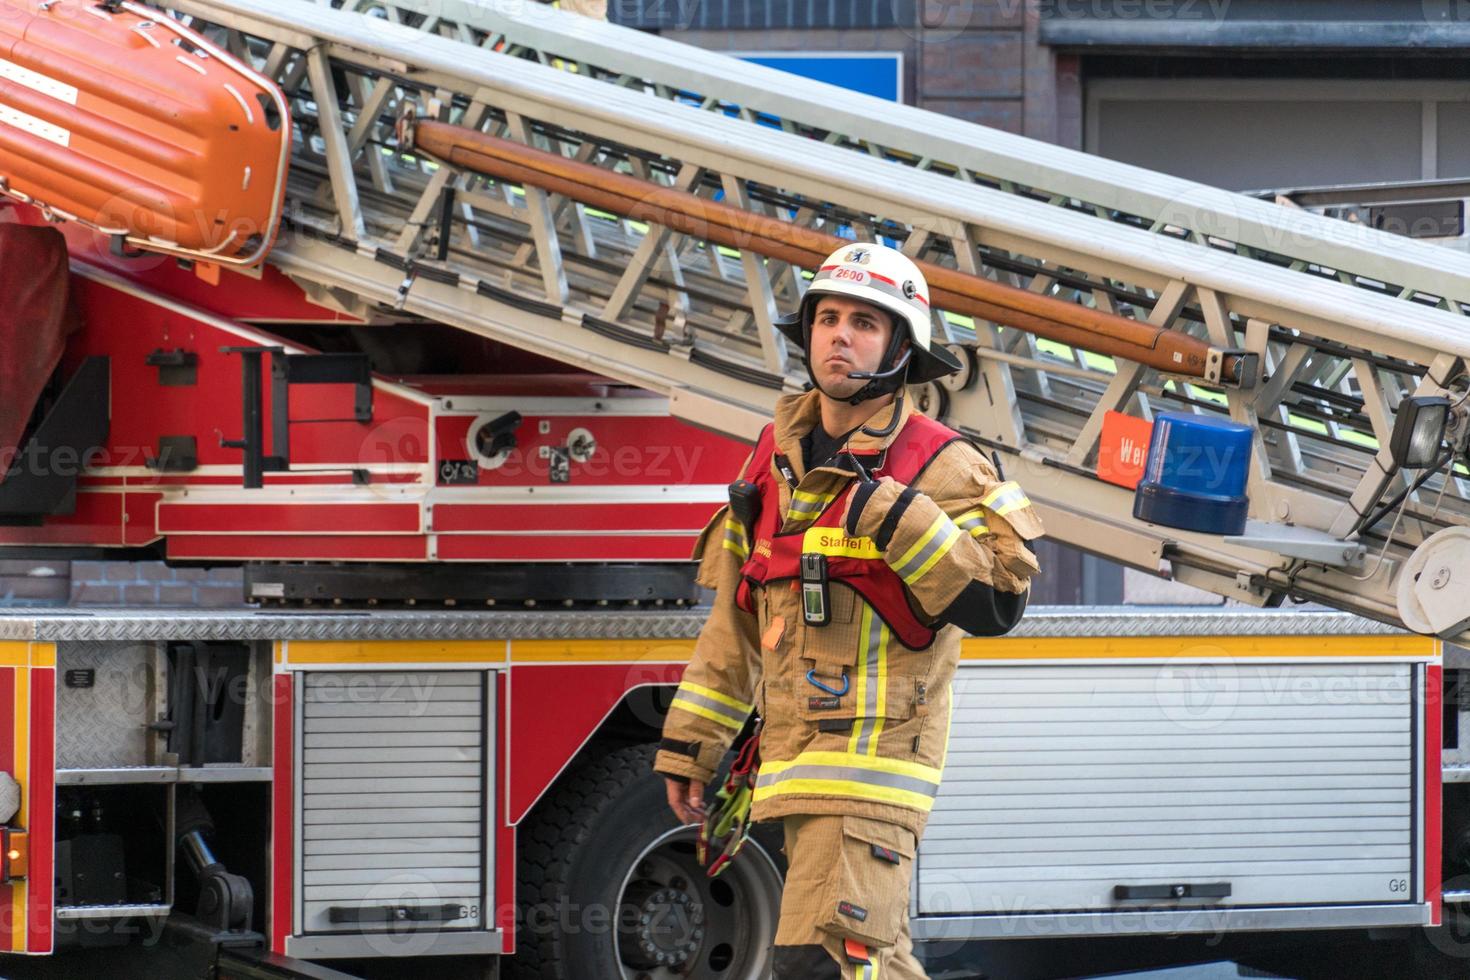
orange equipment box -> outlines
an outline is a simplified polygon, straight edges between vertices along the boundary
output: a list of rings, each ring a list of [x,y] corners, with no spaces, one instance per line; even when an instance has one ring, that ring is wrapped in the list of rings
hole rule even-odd
[[[268,251],[280,220],[291,136],[288,104],[276,85],[206,39],[159,12],[127,2],[0,0],[0,192],[38,206],[53,219],[79,221],[133,248],[236,266],[257,265]]]

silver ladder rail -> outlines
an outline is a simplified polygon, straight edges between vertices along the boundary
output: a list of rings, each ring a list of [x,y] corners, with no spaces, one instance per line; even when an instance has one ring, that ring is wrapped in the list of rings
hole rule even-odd
[[[1411,241],[1390,249],[1373,229],[1337,224],[1308,211],[1289,212],[1259,199],[973,124],[826,84],[537,3],[508,4],[468,0],[333,0],[324,6],[373,14],[427,32],[483,46],[503,45],[507,53],[669,99],[692,100],[709,111],[747,110],[779,124],[782,129],[962,180],[981,182],[1060,207],[1081,208],[1114,220],[1336,278],[1345,271],[1357,285],[1378,291],[1393,283],[1403,298],[1436,305],[1444,299],[1470,303],[1470,261],[1432,255],[1432,246]]]
[[[1278,540],[1249,542],[1149,526],[1131,519],[1132,494],[1094,475],[1102,418],[1111,409],[1149,419],[1157,408],[1225,414],[1258,427],[1251,514],[1312,538],[1314,557],[1372,504],[1398,403],[1409,394],[1457,392],[1470,347],[1458,302],[1470,296],[1470,260],[1443,250],[1217,191],[1194,190],[1178,224],[1147,214],[1178,181],[856,95],[828,115],[852,129],[813,140],[818,98],[838,90],[744,67],[738,74],[715,55],[637,34],[639,63],[614,61],[609,25],[570,24],[552,11],[537,37],[493,26],[488,8],[461,2],[426,18],[401,1],[367,15],[291,0],[168,0],[162,5],[278,81],[292,100],[296,131],[287,228],[270,259],[320,297],[368,314],[413,315],[473,331],[666,394],[676,416],[749,439],[780,392],[799,390],[805,371],[771,324],[776,311],[793,306],[805,285],[802,270],[709,246],[671,226],[599,214],[573,201],[436,166],[397,149],[391,127],[406,108],[836,234],[890,236],[917,257],[1259,353],[1265,374],[1258,386],[1222,389],[1047,342],[993,324],[940,317],[935,325],[974,360],[969,385],[921,391],[923,402],[996,452],[1042,507],[1055,539],[1257,605],[1289,593],[1390,622],[1401,622],[1395,595],[1405,560],[1436,529],[1470,524],[1466,479],[1452,472],[1431,479],[1408,498],[1390,541],[1386,521],[1364,536],[1366,562],[1293,559]],[[1186,214],[1216,222],[1234,214],[1231,242],[1197,232]],[[708,91],[684,96],[672,89],[684,69]]]

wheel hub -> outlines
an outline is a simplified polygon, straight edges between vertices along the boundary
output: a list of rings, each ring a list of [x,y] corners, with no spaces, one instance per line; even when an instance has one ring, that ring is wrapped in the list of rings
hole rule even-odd
[[[649,842],[629,864],[616,898],[616,957],[622,980],[760,980],[768,976],[781,896],[781,875],[765,850],[755,839],[717,880],[708,878],[697,854],[697,830],[691,826],[672,827]]]
[[[699,901],[677,882],[668,887],[646,882],[635,882],[626,890],[620,917],[626,928],[626,940],[621,944],[625,963],[634,969],[677,968],[686,964],[697,952],[704,935],[704,911]]]

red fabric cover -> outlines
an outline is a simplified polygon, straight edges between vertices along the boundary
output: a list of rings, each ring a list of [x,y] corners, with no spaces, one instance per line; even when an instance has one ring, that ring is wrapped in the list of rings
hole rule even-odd
[[[69,270],[65,239],[57,229],[8,223],[0,225],[0,481],[9,461],[13,459],[41,393],[60,361],[67,338],[77,324],[68,307]]]

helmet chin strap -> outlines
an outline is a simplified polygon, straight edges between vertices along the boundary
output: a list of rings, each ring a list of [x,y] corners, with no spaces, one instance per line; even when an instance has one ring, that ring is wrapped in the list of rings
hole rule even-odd
[[[898,351],[906,339],[907,326],[890,314],[890,319],[893,325],[893,334],[877,371],[855,371],[848,374],[849,379],[867,382],[857,392],[845,398],[840,398],[825,391],[817,380],[811,364],[811,326],[809,321],[804,326],[806,339],[805,350],[808,374],[813,386],[828,397],[856,406],[866,401],[885,396],[901,389],[906,383],[907,369],[913,353],[912,345],[900,355]]]

